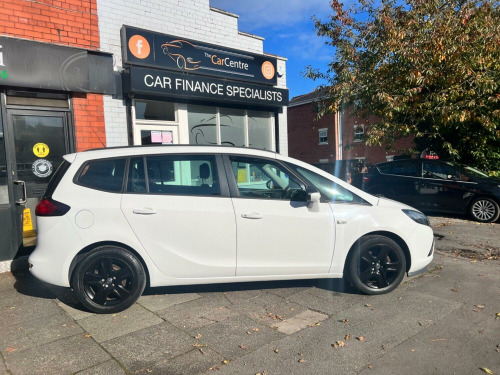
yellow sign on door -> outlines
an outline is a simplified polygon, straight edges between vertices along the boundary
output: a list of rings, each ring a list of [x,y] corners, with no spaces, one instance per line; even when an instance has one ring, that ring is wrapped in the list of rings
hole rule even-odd
[[[44,143],[38,143],[33,146],[33,152],[37,157],[42,158],[46,157],[49,153],[49,146]]]
[[[32,232],[33,230],[33,225],[32,221],[31,212],[29,208],[25,208],[23,212],[23,232]]]

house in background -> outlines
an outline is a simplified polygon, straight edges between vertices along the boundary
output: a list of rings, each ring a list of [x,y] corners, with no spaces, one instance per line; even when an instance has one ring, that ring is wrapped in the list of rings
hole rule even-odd
[[[393,160],[394,157],[402,154],[414,145],[412,138],[406,138],[395,141],[390,150],[386,150],[385,146],[367,146],[363,141],[368,124],[374,121],[376,117],[364,119],[353,115],[348,110],[324,116],[318,119],[316,107],[320,101],[326,97],[325,90],[318,89],[310,93],[292,98],[288,108],[288,150],[290,156],[317,166],[343,178],[351,168]]]

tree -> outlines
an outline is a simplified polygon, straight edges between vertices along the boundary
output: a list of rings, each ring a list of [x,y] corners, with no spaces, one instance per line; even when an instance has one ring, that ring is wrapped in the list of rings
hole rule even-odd
[[[325,79],[328,98],[319,106],[321,115],[334,112],[339,108],[353,108],[354,114],[364,117],[374,115],[379,119],[368,126],[366,142],[371,145],[381,145],[384,141],[390,144],[398,137],[415,136],[417,148],[438,151],[442,157],[457,160],[491,171],[500,171],[500,14],[498,2],[474,0],[361,0],[359,4],[347,9],[337,0],[331,1],[332,13],[326,22],[315,18],[317,35],[327,38],[327,43],[335,47],[335,54],[325,73],[308,66],[305,75],[313,79]]]

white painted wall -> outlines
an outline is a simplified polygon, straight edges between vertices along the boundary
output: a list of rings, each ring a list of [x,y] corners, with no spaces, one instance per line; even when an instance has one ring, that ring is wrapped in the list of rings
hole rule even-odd
[[[122,25],[126,25],[187,38],[259,54],[263,54],[263,42],[261,38],[252,36],[245,33],[238,33],[238,16],[210,9],[209,0],[97,0],[101,51],[113,53],[114,57],[114,68],[116,72],[122,70],[122,60],[120,30]],[[128,145],[126,109],[122,100],[114,99],[110,96],[104,96],[104,106],[107,147]],[[280,126],[280,149],[282,154],[288,154],[286,107],[279,118]],[[278,81],[278,87],[286,89],[286,73]],[[280,58],[277,64],[283,66],[283,72],[287,72],[285,68],[286,61]]]

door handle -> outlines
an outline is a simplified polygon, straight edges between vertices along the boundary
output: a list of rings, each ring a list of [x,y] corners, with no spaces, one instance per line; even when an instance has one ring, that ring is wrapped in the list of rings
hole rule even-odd
[[[253,219],[261,219],[263,218],[261,214],[255,212],[251,212],[251,213],[242,214],[241,216],[242,218]]]
[[[140,209],[133,209],[133,213],[135,214],[146,215],[151,215],[156,214],[156,211],[151,208],[142,208]]]
[[[24,205],[27,201],[27,194],[26,185],[25,181],[19,180],[13,180],[14,184],[17,184],[22,185],[23,189],[23,198],[17,200],[15,203],[19,205]]]

